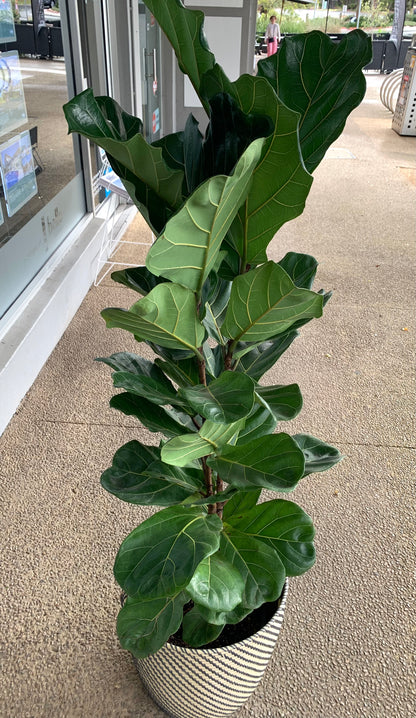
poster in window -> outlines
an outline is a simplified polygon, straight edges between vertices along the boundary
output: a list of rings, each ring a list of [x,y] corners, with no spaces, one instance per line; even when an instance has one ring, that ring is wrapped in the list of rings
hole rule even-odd
[[[8,215],[12,216],[34,196],[37,194],[37,186],[34,161],[32,151],[29,131],[25,131],[0,146],[0,170],[3,189]]]
[[[16,37],[13,13],[12,4],[11,0],[0,0],[0,43],[12,42],[16,41]]]
[[[10,132],[27,122],[27,113],[23,86],[22,75],[20,69],[18,53],[14,51],[0,53],[0,135]]]

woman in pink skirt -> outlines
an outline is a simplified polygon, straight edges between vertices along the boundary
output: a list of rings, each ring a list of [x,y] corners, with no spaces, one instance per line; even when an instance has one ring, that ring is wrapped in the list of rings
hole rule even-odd
[[[267,57],[277,52],[278,46],[280,42],[280,29],[279,25],[276,20],[276,16],[272,15],[270,18],[270,22],[267,26],[265,36],[265,40],[267,47]]]

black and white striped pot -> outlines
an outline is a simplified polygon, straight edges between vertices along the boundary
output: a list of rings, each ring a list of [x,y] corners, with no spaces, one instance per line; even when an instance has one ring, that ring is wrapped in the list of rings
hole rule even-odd
[[[135,663],[143,683],[154,700],[166,713],[174,718],[221,718],[231,715],[246,702],[260,682],[274,650],[283,619],[288,589],[288,583],[286,579],[279,607],[271,619],[259,631],[243,641],[228,646],[217,648],[192,649],[167,643],[156,653],[144,659],[136,659]]]

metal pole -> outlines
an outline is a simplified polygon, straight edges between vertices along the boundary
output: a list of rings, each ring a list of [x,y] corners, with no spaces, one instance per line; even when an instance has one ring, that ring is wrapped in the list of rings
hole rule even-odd
[[[362,0],[359,0],[357,15],[357,19],[356,26],[357,30],[359,27],[359,23],[360,19],[361,11]]]

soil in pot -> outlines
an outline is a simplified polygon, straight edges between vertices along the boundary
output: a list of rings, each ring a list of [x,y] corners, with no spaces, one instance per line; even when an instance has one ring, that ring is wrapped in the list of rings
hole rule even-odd
[[[282,595],[275,601],[265,603],[258,608],[237,624],[227,624],[219,636],[213,641],[206,645],[193,650],[200,650],[223,647],[237,643],[248,638],[263,628],[274,615],[280,606]],[[169,638],[169,643],[182,647],[191,648],[182,640],[182,625],[176,633]],[[192,607],[192,603],[184,607],[185,614]]]

